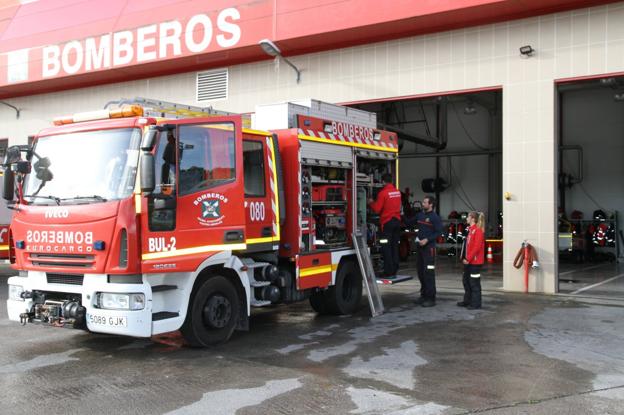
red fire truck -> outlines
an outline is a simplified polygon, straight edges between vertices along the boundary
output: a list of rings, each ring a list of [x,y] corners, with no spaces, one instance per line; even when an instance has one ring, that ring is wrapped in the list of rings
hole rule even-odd
[[[107,109],[59,118],[35,137],[32,146],[11,147],[7,153],[4,196],[15,210],[9,233],[10,261],[20,274],[9,279],[8,315],[14,321],[84,329],[94,332],[143,337],[179,330],[191,346],[204,346],[228,340],[235,329],[248,329],[251,308],[308,299],[317,313],[350,314],[359,306],[362,294],[362,278],[351,239],[353,233],[364,234],[371,243],[375,239],[377,218],[367,210],[367,201],[381,186],[381,175],[387,172],[397,178],[397,134],[377,130],[374,114],[312,100],[305,103],[286,103],[257,108],[251,127],[248,117],[141,98],[107,104]]]

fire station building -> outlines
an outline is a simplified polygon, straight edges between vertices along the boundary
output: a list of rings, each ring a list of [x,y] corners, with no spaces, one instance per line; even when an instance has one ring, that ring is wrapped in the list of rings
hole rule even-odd
[[[256,105],[313,98],[376,112],[380,127],[397,130],[400,140],[400,186],[419,200],[426,192],[438,195],[440,215],[445,222],[445,234],[438,253],[443,261],[455,262],[463,212],[474,210],[486,212],[488,243],[495,263],[491,267],[501,278],[500,287],[510,291],[524,291],[523,271],[514,268],[514,259],[524,240],[535,247],[540,267],[530,271],[529,292],[575,292],[618,277],[617,266],[624,240],[618,213],[624,206],[624,58],[624,2],[597,0],[458,0],[381,2],[370,0],[238,0],[78,1],[8,0],[0,8],[0,137],[21,145],[58,116],[97,109],[122,98],[144,97],[240,113],[253,113]],[[576,274],[579,269],[593,268],[591,275]]]

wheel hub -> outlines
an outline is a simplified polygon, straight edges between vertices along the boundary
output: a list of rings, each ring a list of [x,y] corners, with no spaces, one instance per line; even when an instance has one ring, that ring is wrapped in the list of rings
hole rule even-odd
[[[232,315],[232,307],[230,301],[225,297],[221,295],[214,295],[208,299],[204,308],[203,313],[204,321],[206,326],[217,329],[225,327],[228,323]]]

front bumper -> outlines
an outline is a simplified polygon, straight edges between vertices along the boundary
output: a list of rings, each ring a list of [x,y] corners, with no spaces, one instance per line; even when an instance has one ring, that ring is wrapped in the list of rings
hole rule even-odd
[[[152,287],[143,280],[141,284],[121,284],[109,283],[107,275],[95,274],[85,274],[82,285],[57,284],[47,283],[45,273],[29,271],[27,277],[10,277],[7,284],[22,286],[24,291],[35,292],[61,293],[80,298],[81,305],[87,310],[84,321],[88,330],[93,332],[140,337],[150,337],[152,333]],[[97,308],[95,304],[97,292],[124,293],[142,293],[145,297],[145,308],[141,310],[112,310]],[[30,313],[31,317],[35,301],[31,298],[25,298],[23,301],[8,299],[7,304],[8,316],[10,320],[24,323],[24,314]],[[58,323],[53,325],[62,325]]]

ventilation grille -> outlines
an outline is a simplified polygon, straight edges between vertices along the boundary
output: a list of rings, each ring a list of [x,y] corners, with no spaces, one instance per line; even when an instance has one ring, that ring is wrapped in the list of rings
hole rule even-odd
[[[83,284],[84,275],[80,274],[81,275],[72,275],[60,274],[46,273],[48,283],[60,284],[79,285]]]
[[[31,262],[33,266],[50,267],[79,268],[92,268],[95,264],[95,257],[91,255],[54,254],[46,254],[30,253],[27,259]]]
[[[228,68],[224,69],[215,70],[197,73],[197,102],[207,101],[227,99],[228,95]]]

